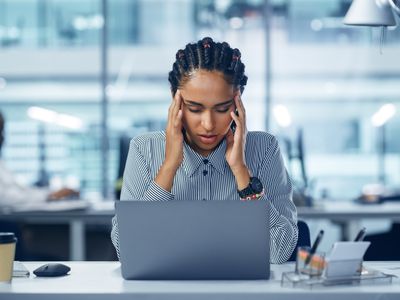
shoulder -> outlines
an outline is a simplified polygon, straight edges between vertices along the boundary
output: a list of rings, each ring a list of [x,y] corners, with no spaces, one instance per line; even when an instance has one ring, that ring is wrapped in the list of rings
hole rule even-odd
[[[130,148],[136,147],[142,153],[150,150],[150,152],[153,148],[157,148],[162,147],[165,145],[165,132],[163,131],[159,131],[155,132],[151,132],[139,135],[133,138],[130,143]]]
[[[272,147],[277,146],[278,142],[274,135],[271,134],[266,132],[258,131],[249,131],[247,135],[247,140],[246,142],[248,146],[257,148],[261,147],[265,150],[268,148]]]
[[[155,132],[150,132],[138,135],[139,136],[134,137],[131,141],[138,145],[144,144],[152,142],[159,142],[157,141],[164,142],[165,140],[165,132],[163,131],[157,131]]]
[[[253,159],[257,161],[261,161],[267,158],[274,156],[279,150],[278,142],[274,135],[266,132],[256,131],[251,131],[253,132],[248,132],[246,140],[246,152],[249,159]]]

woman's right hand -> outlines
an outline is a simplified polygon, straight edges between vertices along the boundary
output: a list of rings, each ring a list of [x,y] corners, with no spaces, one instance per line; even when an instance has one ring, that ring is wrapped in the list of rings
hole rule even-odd
[[[175,175],[183,160],[183,141],[184,139],[182,131],[182,112],[181,108],[182,100],[181,95],[178,89],[169,108],[168,115],[168,119],[166,129],[166,138],[165,159],[155,179],[155,181],[160,187],[169,192],[171,192]]]
[[[163,166],[171,170],[177,170],[181,164],[183,159],[183,143],[184,139],[182,131],[182,108],[181,110],[182,100],[180,90],[178,89],[169,108],[168,114],[168,118],[166,130],[166,141],[165,160]]]

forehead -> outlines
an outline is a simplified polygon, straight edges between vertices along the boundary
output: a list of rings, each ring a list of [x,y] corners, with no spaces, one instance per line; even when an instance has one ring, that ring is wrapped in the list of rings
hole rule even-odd
[[[199,70],[185,83],[181,89],[182,96],[185,100],[189,100],[204,104],[205,105],[212,105],[219,102],[228,100],[233,98],[235,90],[233,85],[229,84],[224,78],[222,73],[217,71],[211,71]]]

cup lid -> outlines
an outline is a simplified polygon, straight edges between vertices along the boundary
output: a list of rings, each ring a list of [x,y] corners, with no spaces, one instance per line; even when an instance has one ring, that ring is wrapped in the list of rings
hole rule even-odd
[[[10,232],[0,232],[0,244],[11,243],[16,242],[17,240],[14,233]]]

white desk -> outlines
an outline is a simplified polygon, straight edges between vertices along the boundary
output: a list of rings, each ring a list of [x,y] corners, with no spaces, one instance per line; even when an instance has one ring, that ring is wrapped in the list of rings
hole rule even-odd
[[[33,275],[28,278],[14,278],[12,284],[0,285],[0,299],[24,299],[28,300],[59,299],[142,299],[150,300],[155,299],[171,299],[175,300],[184,299],[238,299],[242,300],[263,299],[272,299],[277,300],[284,299],[309,300],[350,299],[354,300],[391,299],[400,299],[400,283],[398,279],[394,280],[392,284],[383,284],[367,286],[346,286],[319,288],[312,290],[297,288],[281,287],[280,283],[281,273],[285,271],[289,271],[294,268],[294,264],[272,265],[274,278],[268,281],[261,280],[251,281],[124,281],[120,275],[119,262],[66,262],[72,268],[69,276],[54,278],[38,278]],[[370,263],[365,264],[370,267],[400,267],[400,262],[392,263]],[[31,271],[42,263],[24,263]]]
[[[18,221],[29,223],[54,224],[69,224],[71,240],[70,249],[70,260],[81,261],[85,260],[85,224],[105,224],[111,226],[111,219],[114,215],[114,210],[111,208],[113,203],[109,205],[97,208],[89,208],[85,210],[78,211],[42,212],[24,212],[4,214],[0,214],[0,220]],[[342,238],[346,241],[350,237],[356,236],[354,232],[359,231],[359,221],[365,219],[383,219],[400,222],[400,203],[397,202],[387,203],[380,205],[361,205],[349,202],[326,202],[323,206],[315,207],[298,207],[298,218],[307,220],[316,219],[329,220],[340,224],[342,228]]]

